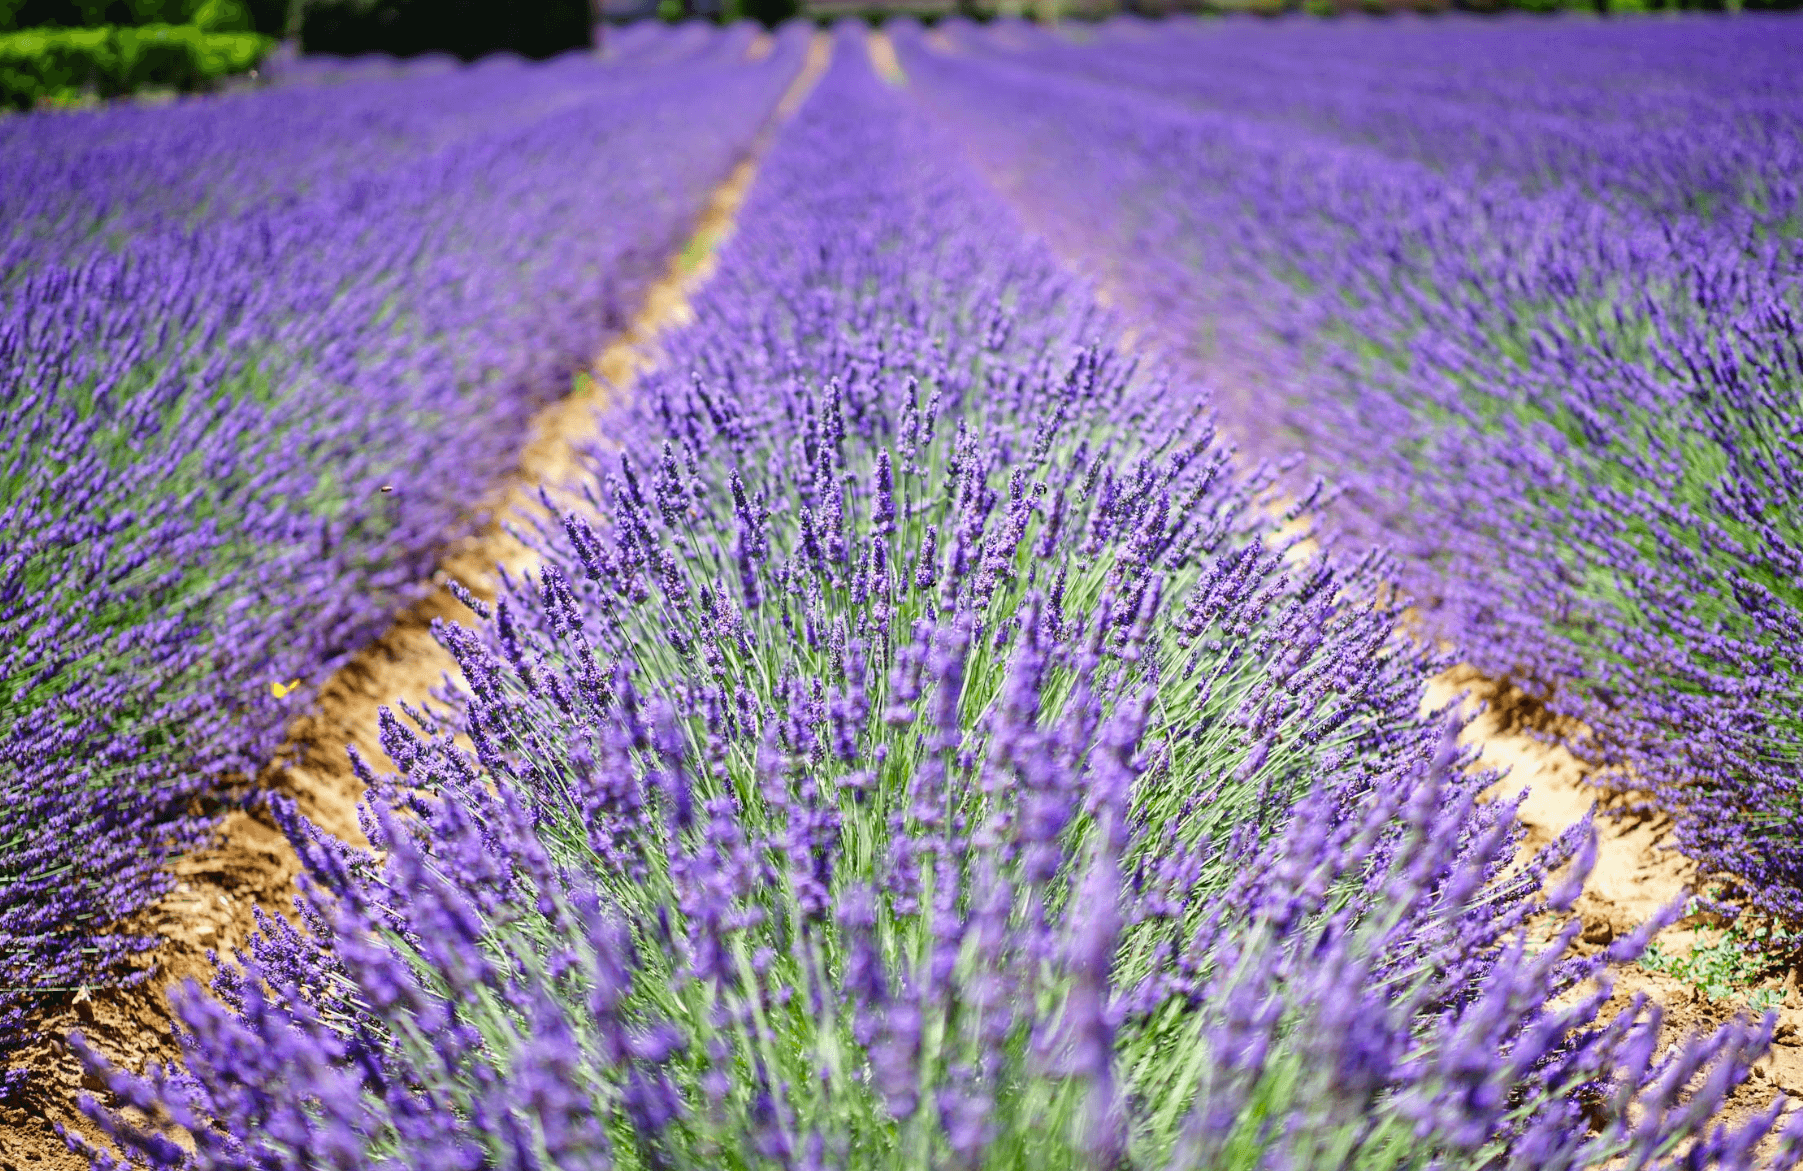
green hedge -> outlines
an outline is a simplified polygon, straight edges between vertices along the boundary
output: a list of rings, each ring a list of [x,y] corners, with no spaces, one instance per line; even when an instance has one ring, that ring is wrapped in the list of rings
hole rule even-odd
[[[592,19],[589,0],[307,0],[299,31],[302,51],[349,55],[375,52],[407,56],[445,51],[468,61],[494,52],[512,52],[534,59],[592,45]]]
[[[0,33],[42,27],[87,28],[165,24],[193,24],[209,31],[254,31],[276,36],[284,35],[288,18],[289,0],[0,0]]]
[[[275,44],[273,39],[253,32],[210,32],[191,25],[152,24],[140,27],[38,28],[0,34],[0,104],[25,109],[45,100],[66,100],[91,92],[110,97],[154,86],[195,91],[218,78],[252,69]]]

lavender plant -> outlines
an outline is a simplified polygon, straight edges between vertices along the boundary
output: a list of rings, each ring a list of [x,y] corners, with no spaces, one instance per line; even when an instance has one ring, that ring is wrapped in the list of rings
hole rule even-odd
[[[1571,956],[1572,927],[1535,939],[1528,925],[1570,905],[1588,864],[1583,826],[1523,868],[1510,803],[1475,800],[1490,778],[1465,771],[1444,716],[1417,712],[1430,654],[1398,636],[1382,559],[1312,560],[1272,531],[1193,394],[1129,365],[1102,342],[1112,324],[984,192],[902,97],[875,80],[854,41],[769,156],[716,278],[614,429],[623,451],[599,458],[591,499],[538,530],[544,563],[466,627],[440,626],[466,689],[384,716],[384,746],[402,773],[369,779],[368,851],[353,850],[285,815],[314,882],[298,925],[271,918],[244,961],[181,1002],[186,1069],[139,1078],[95,1068],[161,1131],[92,1110],[131,1161],[148,1167],[1208,1166],[1748,1166],[1778,1107],[1735,1129],[1705,1126],[1771,1028],[1740,1021],[1707,1039],[1661,1052],[1655,1009],[1598,1020],[1605,992],[1584,983],[1608,957]],[[1803,1124],[1792,1124],[1777,1165],[1796,1161]]]
[[[898,31],[911,73],[1071,251],[1114,273],[1142,323],[1222,385],[1225,426],[1261,453],[1295,445],[1352,497],[1345,519],[1363,536],[1393,543],[1431,633],[1458,641],[1478,667],[1516,683],[1597,732],[1579,748],[1611,767],[1610,782],[1654,796],[1677,819],[1677,844],[1730,887],[1731,902],[1788,920],[1803,903],[1797,644],[1797,474],[1798,152],[1803,149],[1803,109],[1780,89],[1803,49],[1798,25],[1699,22],[1597,28],[1504,26],[1187,29],[1157,39],[1122,25],[1079,47],[1048,37],[1010,50],[965,29],[958,56],[924,52],[918,32]],[[1487,69],[1474,81],[1461,63],[1483,58]]]
[[[590,60],[513,64],[242,95],[197,105],[8,119],[0,129],[0,435],[0,736],[0,1056],[28,1038],[34,1003],[129,975],[120,964],[155,941],[118,925],[168,890],[162,861],[205,840],[227,786],[264,768],[322,680],[411,600],[444,544],[477,523],[480,494],[510,466],[534,407],[567,389],[748,143],[800,60],[795,34],[762,64],[743,64],[744,37],[730,34],[738,60],[701,56],[681,68],[610,70]]]

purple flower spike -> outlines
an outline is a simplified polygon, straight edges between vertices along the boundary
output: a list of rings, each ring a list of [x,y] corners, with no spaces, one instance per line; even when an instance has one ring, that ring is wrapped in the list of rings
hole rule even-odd
[[[597,453],[590,504],[534,534],[543,570],[508,582],[491,620],[439,628],[471,684],[436,736],[402,740],[404,776],[369,795],[385,850],[345,857],[288,816],[314,878],[304,930],[266,930],[219,982],[225,1002],[184,1001],[185,1076],[115,1079],[122,1100],[184,1111],[196,1169],[433,1164],[1002,1168],[1615,1166],[1744,1166],[1780,1116],[1708,1126],[1771,1032],[1744,1021],[1662,1050],[1657,1016],[1638,1004],[1610,1019],[1588,984],[1610,957],[1575,955],[1576,923],[1542,934],[1566,889],[1540,890],[1545,873],[1585,868],[1583,834],[1566,835],[1523,870],[1512,805],[1478,800],[1495,776],[1467,770],[1454,725],[1420,712],[1424,682],[1446,662],[1405,638],[1387,557],[1303,554],[1263,510],[1274,476],[1232,467],[1195,384],[1097,344],[1118,327],[970,173],[920,96],[878,80],[849,24],[819,89],[774,143],[690,324],[664,338],[665,359],[606,420],[622,451],[695,453],[682,500]],[[98,1108],[106,1133],[146,1165],[171,1155]],[[1014,24],[1001,30],[1051,54],[1062,43]],[[919,28],[896,32],[915,63]],[[969,53],[1003,79],[1017,67]]]

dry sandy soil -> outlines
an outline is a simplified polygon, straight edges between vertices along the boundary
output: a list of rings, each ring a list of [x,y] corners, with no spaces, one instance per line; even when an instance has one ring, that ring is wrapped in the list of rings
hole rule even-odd
[[[1526,830],[1524,854],[1548,844],[1597,804],[1597,862],[1574,909],[1584,924],[1579,947],[1591,953],[1640,926],[1666,906],[1685,900],[1696,882],[1696,866],[1668,845],[1670,822],[1661,815],[1646,813],[1621,814],[1621,802],[1587,783],[1588,767],[1559,743],[1558,729],[1539,708],[1469,669],[1455,669],[1431,683],[1426,703],[1437,708],[1466,695],[1466,711],[1474,716],[1462,739],[1481,748],[1480,766],[1507,771],[1491,795],[1504,798],[1527,793],[1518,815]],[[1627,1007],[1637,993],[1664,1008],[1666,1029],[1675,1041],[1687,1033],[1708,1031],[1747,1010],[1745,999],[1714,1001],[1683,980],[1628,964],[1610,972],[1614,995],[1606,1013]],[[1729,1115],[1742,1115],[1768,1106],[1776,1091],[1803,1100],[1803,1004],[1794,973],[1768,978],[1763,986],[1784,992],[1774,1047],[1730,1101]],[[1695,923],[1682,921],[1659,935],[1662,948],[1685,955],[1702,934]]]

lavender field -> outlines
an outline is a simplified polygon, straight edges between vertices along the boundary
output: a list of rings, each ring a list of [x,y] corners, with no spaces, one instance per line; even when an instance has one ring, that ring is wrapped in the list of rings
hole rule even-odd
[[[1103,21],[629,29],[552,62],[294,61],[257,86],[199,100],[0,118],[0,1048],[0,1167],[287,1168],[1790,1168],[1803,1161],[1803,672],[1803,339],[1803,24],[1781,17]],[[1544,830],[1545,777],[1493,768],[1504,733],[1568,764],[1575,812]],[[1637,883],[1647,910],[1602,918],[1606,883]],[[357,808],[332,818],[317,761],[330,758]],[[229,858],[267,854],[264,886],[231,886]],[[1491,700],[1510,727],[1448,696],[1448,679]]]

